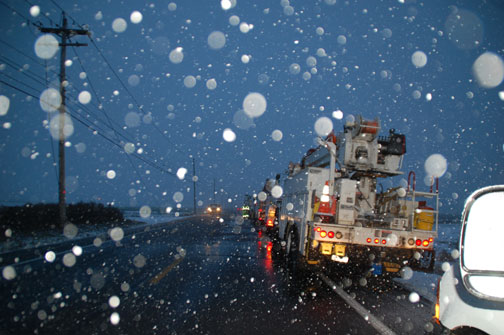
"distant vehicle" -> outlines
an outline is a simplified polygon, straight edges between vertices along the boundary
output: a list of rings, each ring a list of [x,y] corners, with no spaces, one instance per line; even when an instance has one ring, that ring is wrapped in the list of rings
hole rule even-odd
[[[220,217],[222,213],[222,208],[220,204],[210,204],[206,209],[206,213],[215,216]]]
[[[502,259],[504,252],[504,245],[501,240],[504,235],[504,208],[504,185],[484,187],[474,192],[466,201],[462,217],[462,227],[460,239],[460,259],[447,270],[439,281],[435,318],[442,326],[456,333],[478,334],[484,332],[490,334],[504,334],[504,263]]]
[[[280,174],[278,174],[275,179],[266,179],[262,190],[258,196],[259,203],[256,210],[256,225],[260,226],[270,232],[276,231],[278,223],[278,200],[272,195],[272,191],[275,187],[279,187]]]
[[[244,207],[243,205],[241,209],[242,211],[242,215],[243,219],[248,219],[250,215],[250,207],[248,205],[244,205]]]
[[[276,227],[278,226],[278,208],[276,205],[272,204],[267,207],[267,211],[265,211],[265,223],[266,229],[272,230]]]
[[[258,206],[257,207],[256,214],[255,212],[256,222],[254,222],[258,225],[263,225],[265,221],[266,214],[266,210],[265,208],[266,206],[264,202],[260,202]]]

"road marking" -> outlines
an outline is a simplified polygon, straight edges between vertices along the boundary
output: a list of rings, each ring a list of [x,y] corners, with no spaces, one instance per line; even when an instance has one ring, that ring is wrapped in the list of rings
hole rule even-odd
[[[158,284],[160,280],[161,280],[176,266],[185,258],[182,256],[178,258],[167,267],[161,272],[156,275],[155,277],[150,280],[150,284]]]
[[[368,321],[370,325],[374,327],[380,334],[385,335],[395,335],[395,333],[382,322],[372,314],[354,299],[349,295],[341,288],[337,286],[334,282],[325,275],[319,272],[319,277],[329,286],[331,287],[334,292],[338,294],[341,298],[367,321]]]

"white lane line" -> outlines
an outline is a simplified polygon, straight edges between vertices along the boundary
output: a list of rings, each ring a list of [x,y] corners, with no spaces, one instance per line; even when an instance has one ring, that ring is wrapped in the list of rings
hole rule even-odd
[[[395,333],[382,322],[372,314],[354,299],[349,295],[341,288],[337,286],[334,282],[325,275],[319,272],[319,277],[336,293],[350,306],[375,328],[380,334],[385,335],[395,335]]]

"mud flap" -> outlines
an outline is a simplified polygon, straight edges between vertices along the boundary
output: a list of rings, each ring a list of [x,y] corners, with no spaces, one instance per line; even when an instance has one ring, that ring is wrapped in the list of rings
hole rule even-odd
[[[400,264],[388,262],[383,262],[383,266],[385,269],[385,271],[395,273],[399,272],[401,267]]]

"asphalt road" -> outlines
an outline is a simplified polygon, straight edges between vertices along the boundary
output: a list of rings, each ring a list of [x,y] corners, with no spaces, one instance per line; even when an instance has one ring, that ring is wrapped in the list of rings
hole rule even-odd
[[[383,278],[368,278],[364,281],[362,276],[334,270],[324,273],[338,286],[343,287],[348,297],[370,312],[361,314],[322,280],[323,276],[314,272],[294,275],[290,273],[266,234],[258,234],[258,228],[249,223],[230,218],[221,222],[211,217],[194,217],[127,232],[118,242],[102,236],[99,246],[94,239],[79,240],[82,254],[77,256],[70,251],[75,242],[56,247],[46,247],[24,252],[22,261],[13,266],[17,274],[13,280],[0,279],[0,334],[271,334],[375,334],[380,333],[373,320],[383,323],[392,333],[407,334],[437,333],[438,329],[431,322],[432,304],[425,300],[413,303],[408,298],[410,292]],[[44,259],[45,252],[57,250],[53,263]]]

